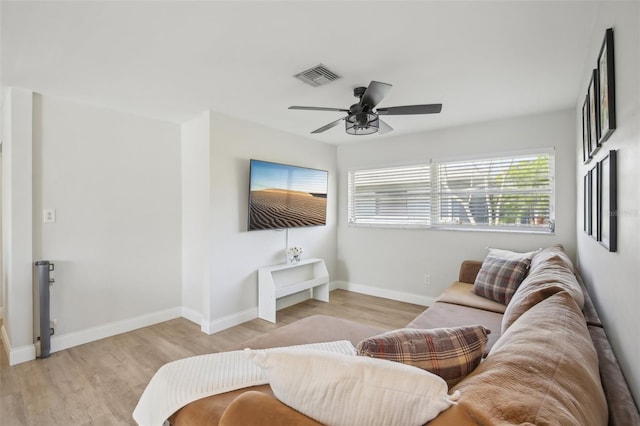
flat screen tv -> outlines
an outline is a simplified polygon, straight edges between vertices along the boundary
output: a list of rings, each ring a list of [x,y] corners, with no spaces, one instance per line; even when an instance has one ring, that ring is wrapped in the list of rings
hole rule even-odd
[[[326,225],[326,216],[328,177],[328,171],[251,159],[250,164],[250,185],[248,230],[279,229],[298,227]]]

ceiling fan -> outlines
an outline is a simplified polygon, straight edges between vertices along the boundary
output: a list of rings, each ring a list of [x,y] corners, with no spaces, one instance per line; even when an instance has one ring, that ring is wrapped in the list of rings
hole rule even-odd
[[[393,85],[375,81],[371,81],[368,87],[356,87],[353,92],[355,97],[361,100],[357,103],[352,105],[347,109],[320,107],[298,106],[290,106],[289,109],[296,110],[333,111],[346,112],[346,116],[330,123],[315,130],[310,133],[321,133],[338,125],[341,121],[345,120],[346,132],[353,135],[364,135],[378,132],[384,134],[394,129],[378,117],[382,115],[407,115],[441,113],[442,104],[429,104],[400,106],[381,108],[376,108]]]

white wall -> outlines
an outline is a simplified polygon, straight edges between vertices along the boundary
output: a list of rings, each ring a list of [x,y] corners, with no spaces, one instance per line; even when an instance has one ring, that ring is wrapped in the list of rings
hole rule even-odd
[[[33,222],[34,260],[46,259],[55,263],[55,284],[51,289],[51,317],[57,319],[56,335],[52,337],[52,351],[171,318],[180,316],[181,282],[181,266],[180,129],[179,125],[36,94],[34,99],[33,128]],[[43,224],[42,212],[44,208],[56,210],[56,223]],[[10,301],[9,310],[32,301],[21,299]]]
[[[585,281],[592,293],[607,334],[636,400],[640,403],[640,370],[638,362],[640,351],[640,315],[637,310],[640,305],[640,216],[640,97],[640,2],[605,2],[601,5],[598,20],[594,28],[589,56],[586,61],[580,87],[584,90],[577,100],[574,118],[577,131],[576,145],[578,154],[582,151],[581,132],[581,110],[592,69],[596,67],[597,58],[606,28],[614,27],[616,102],[617,128],[588,165],[582,165],[581,154],[574,157],[577,168],[576,179],[578,187],[576,217],[578,262]],[[583,232],[582,191],[584,174],[609,150],[617,150],[618,172],[618,251],[612,254]]]
[[[245,121],[213,113],[211,120],[210,181],[211,220],[209,229],[210,237],[210,301],[211,311],[208,328],[210,332],[257,316],[257,271],[259,267],[285,262],[285,232],[273,230],[247,231],[249,184],[249,162],[251,158],[328,170],[329,174],[327,226],[290,229],[289,234],[290,245],[300,245],[305,249],[304,257],[325,258],[331,278],[336,274],[336,241],[337,235],[336,212],[337,200],[336,147],[305,139]]]
[[[338,243],[338,279],[345,281],[344,287],[427,305],[457,277],[460,262],[465,259],[483,259],[486,255],[486,247],[491,246],[525,251],[558,243],[562,243],[571,255],[575,254],[575,180],[575,134],[573,109],[544,114],[484,123],[379,141],[372,137],[357,143],[338,146],[338,164],[340,180],[340,189]],[[463,232],[459,231],[392,229],[358,227],[347,225],[347,171],[352,168],[371,167],[435,160],[448,159],[477,154],[515,152],[537,147],[555,147],[556,163],[556,235],[541,235],[492,232]],[[424,274],[431,274],[431,286],[424,285]]]
[[[6,160],[5,175],[13,170],[29,179],[7,179],[10,205],[7,237],[15,236],[14,227],[24,222],[18,249],[12,251],[6,272],[7,315],[3,335],[8,347],[21,351],[11,359],[17,363],[33,358],[32,301],[33,261],[46,258],[57,265],[51,295],[51,313],[57,324],[51,351],[55,351],[182,315],[201,322],[204,331],[213,332],[257,316],[257,268],[284,262],[285,231],[247,231],[249,159],[256,158],[330,170],[327,226],[290,230],[290,243],[304,246],[305,256],[324,257],[332,276],[336,269],[336,148],[253,124],[207,112],[182,126],[24,91],[16,90],[5,131],[16,133],[8,142],[20,140],[20,162],[34,168],[15,167],[17,162]],[[42,224],[42,209],[56,210],[56,224]],[[17,280],[12,266],[21,252],[23,279]],[[8,158],[15,160],[10,143],[6,144]],[[8,237],[9,247],[16,249],[16,240]]]
[[[0,314],[0,319],[2,319],[4,314],[4,300],[6,299],[5,292],[5,287],[2,281],[3,271],[2,262],[0,261]],[[2,211],[3,207],[2,198],[2,192],[0,189],[0,242],[3,241],[2,234]],[[0,147],[0,188],[2,188],[2,159],[1,144]],[[2,244],[0,243],[0,260],[2,259],[3,259],[3,255]],[[0,118],[2,113],[0,109]],[[0,130],[1,133],[1,127]]]
[[[208,295],[209,291],[209,258],[208,254],[209,240],[208,228],[211,215],[209,210],[210,202],[210,112],[206,111],[199,116],[187,122],[182,124],[182,230],[182,315],[200,325],[203,317],[208,318],[210,312]]]

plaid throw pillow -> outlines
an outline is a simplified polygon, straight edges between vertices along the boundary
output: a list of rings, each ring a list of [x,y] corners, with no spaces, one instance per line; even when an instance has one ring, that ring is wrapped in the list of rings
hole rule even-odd
[[[490,331],[479,325],[450,328],[429,329],[425,330],[406,328],[392,331],[368,338],[358,343],[356,350],[358,355],[384,359],[414,366],[426,370],[443,378],[449,387],[453,386],[474,370],[479,364],[484,354]]]
[[[507,305],[518,287],[525,277],[528,271],[531,259],[511,260],[489,256],[487,256],[482,265],[474,283],[473,290],[475,294],[498,302]]]

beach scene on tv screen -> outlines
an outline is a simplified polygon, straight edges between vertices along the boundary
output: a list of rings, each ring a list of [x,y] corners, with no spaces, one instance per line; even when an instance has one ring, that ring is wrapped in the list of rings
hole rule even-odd
[[[251,160],[251,171],[249,216],[249,230],[284,228],[325,225],[326,221],[327,186],[327,171],[261,161]]]

